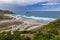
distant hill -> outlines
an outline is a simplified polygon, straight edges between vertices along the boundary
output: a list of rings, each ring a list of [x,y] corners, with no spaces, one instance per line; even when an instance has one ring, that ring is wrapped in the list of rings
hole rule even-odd
[[[5,10],[0,10],[0,20],[10,20],[14,18],[12,17],[3,15],[6,14],[10,14],[8,15],[13,14],[15,14],[11,11]]]
[[[0,10],[0,14],[14,14],[12,11],[4,10]]]

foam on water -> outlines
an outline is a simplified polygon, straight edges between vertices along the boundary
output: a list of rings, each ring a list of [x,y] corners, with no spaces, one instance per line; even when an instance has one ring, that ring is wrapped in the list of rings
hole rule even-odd
[[[19,18],[23,18],[32,19],[37,20],[44,23],[50,22],[55,20],[57,20],[53,18],[49,18],[41,17],[32,16],[20,15],[14,15],[14,17]]]
[[[18,18],[21,17],[33,19],[40,20],[56,20],[54,18],[50,18],[40,17],[31,16],[19,15],[14,16]]]

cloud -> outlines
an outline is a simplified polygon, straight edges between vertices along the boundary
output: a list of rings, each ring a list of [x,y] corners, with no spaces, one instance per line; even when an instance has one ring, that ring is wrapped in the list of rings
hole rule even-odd
[[[0,0],[1,5],[2,4],[6,4],[4,3],[10,4],[14,2],[14,0]]]
[[[0,4],[13,4],[24,5],[29,5],[41,2],[45,2],[45,0],[0,0]]]
[[[41,2],[46,2],[46,0],[17,0],[16,3],[20,5],[28,5],[35,4]]]
[[[48,3],[44,4],[41,5],[56,5],[60,4],[60,0],[48,0]]]
[[[48,2],[50,3],[42,4],[43,5],[59,5],[60,3],[52,3]]]
[[[55,5],[60,3],[60,0],[0,0],[0,4],[15,4],[25,6],[23,5],[27,6],[25,5],[30,5],[35,4],[41,2],[49,2],[45,4],[41,4],[44,5]]]

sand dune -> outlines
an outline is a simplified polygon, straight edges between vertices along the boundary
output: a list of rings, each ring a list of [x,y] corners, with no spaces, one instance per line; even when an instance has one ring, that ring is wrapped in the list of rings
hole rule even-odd
[[[11,23],[16,22],[22,22],[22,24],[16,25],[16,24],[6,27],[5,29],[5,27],[0,31],[13,31],[17,30],[21,31],[26,30],[32,30],[36,28],[43,26],[41,25],[46,25],[44,24],[43,24],[35,20],[22,18],[18,18],[14,17],[13,19],[9,20],[4,20],[0,21],[0,24],[4,23],[2,24],[7,23],[13,22]],[[13,16],[8,16],[11,17]],[[6,15],[5,14],[5,16],[6,16]],[[1,29],[1,28],[0,27],[0,29]]]

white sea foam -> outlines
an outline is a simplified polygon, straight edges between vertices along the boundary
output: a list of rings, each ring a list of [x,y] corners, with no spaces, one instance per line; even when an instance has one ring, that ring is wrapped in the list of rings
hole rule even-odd
[[[56,20],[57,19],[52,18],[48,18],[42,17],[31,16],[21,15],[14,15],[14,17],[18,19],[21,18],[33,19],[36,20],[43,22],[46,22],[44,23],[49,22]]]
[[[54,18],[50,18],[40,17],[30,16],[20,15],[15,16],[18,18],[18,17],[22,17],[27,18],[39,20],[49,20],[47,21],[52,20],[56,20]]]

